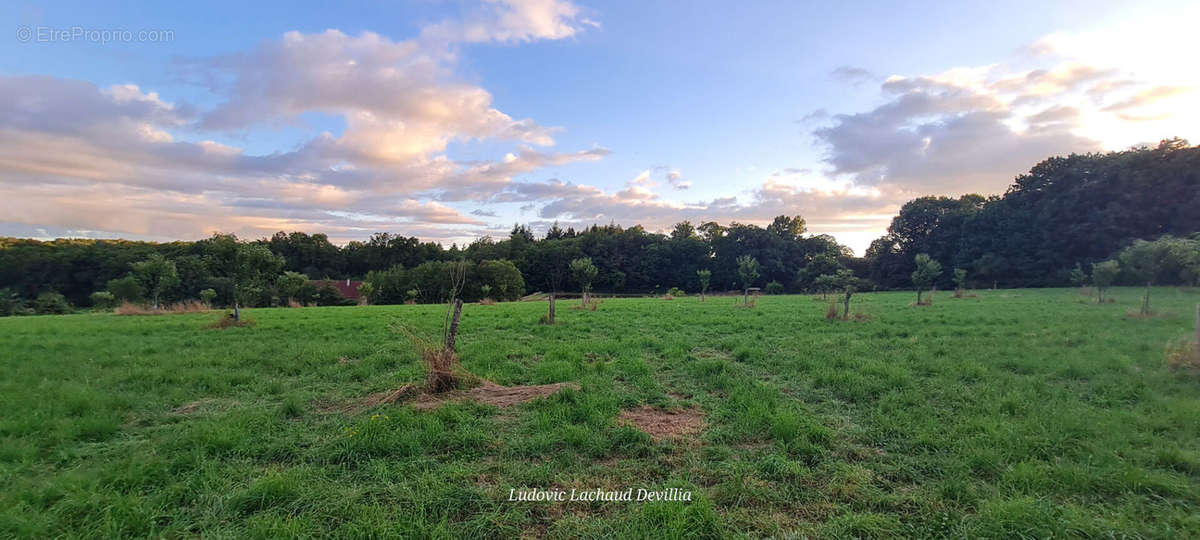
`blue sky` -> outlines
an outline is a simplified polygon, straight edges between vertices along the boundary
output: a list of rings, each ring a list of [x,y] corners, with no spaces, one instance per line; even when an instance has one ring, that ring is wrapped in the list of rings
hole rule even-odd
[[[1197,69],[1188,54],[1198,45],[1185,23],[1199,13],[1186,3],[1018,2],[804,4],[796,2],[570,2],[562,0],[507,0],[495,2],[368,2],[336,7],[321,3],[8,3],[0,12],[12,25],[9,44],[0,51],[0,184],[9,194],[0,205],[0,234],[27,236],[96,236],[157,239],[198,238],[219,230],[256,238],[280,229],[324,232],[342,242],[383,230],[451,243],[486,235],[502,236],[514,222],[574,225],[615,222],[663,231],[678,220],[763,223],[780,213],[805,215],[812,233],[830,233],[860,253],[905,200],[926,194],[1001,193],[1014,177],[1052,154],[1116,149],[1173,136],[1198,138]],[[135,39],[98,44],[93,37],[102,30],[128,30]],[[54,30],[85,34],[55,41],[41,39]],[[169,39],[136,39],[142,31],[170,32]]]

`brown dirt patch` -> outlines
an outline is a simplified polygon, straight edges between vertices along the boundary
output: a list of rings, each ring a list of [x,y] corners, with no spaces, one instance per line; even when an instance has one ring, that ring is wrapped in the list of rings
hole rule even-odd
[[[472,400],[484,404],[497,406],[502,408],[527,402],[537,398],[551,395],[565,388],[579,389],[579,385],[572,383],[558,383],[543,385],[521,386],[502,386],[490,381],[483,380],[480,385],[465,391],[456,391],[433,394],[426,393],[419,395],[413,403],[414,407],[418,409],[427,409],[434,408],[447,401]]]
[[[647,406],[643,406],[639,408],[622,411],[618,418],[619,422],[631,425],[651,435],[653,439],[657,440],[683,438],[691,438],[698,434],[704,429],[705,425],[702,412],[697,408],[693,408],[669,411]]]

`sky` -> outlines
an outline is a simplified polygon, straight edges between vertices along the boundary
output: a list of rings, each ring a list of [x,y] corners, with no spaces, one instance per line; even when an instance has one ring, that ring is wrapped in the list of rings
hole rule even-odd
[[[906,201],[925,195],[1002,194],[1015,178],[1048,156],[1123,149],[1176,136],[1200,143],[1200,35],[1188,27],[1200,18],[1200,7],[1188,2],[651,2],[539,0],[416,1],[406,2],[203,2],[7,2],[0,15],[11,26],[0,50],[0,236],[193,240],[223,231],[254,239],[282,231],[321,232],[340,244],[382,231],[460,245],[482,236],[505,237],[516,222],[543,231],[556,221],[563,227],[614,223],[666,232],[679,221],[766,224],[779,214],[804,216],[811,234],[830,234],[860,255]]]

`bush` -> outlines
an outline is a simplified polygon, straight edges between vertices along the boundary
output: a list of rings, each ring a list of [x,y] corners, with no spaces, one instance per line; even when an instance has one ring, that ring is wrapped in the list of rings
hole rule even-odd
[[[133,303],[140,303],[144,298],[145,292],[139,281],[131,274],[121,278],[109,280],[107,283],[107,290],[112,293],[117,301],[123,301]]]
[[[8,288],[0,289],[0,316],[10,316],[18,314],[24,307],[21,298],[15,292]]]
[[[515,301],[525,294],[525,282],[519,269],[509,260],[484,260],[469,270],[464,296],[468,299],[475,297],[488,297],[502,301]],[[489,293],[483,293],[481,287],[486,284],[489,288]]]
[[[668,296],[675,297],[681,297],[686,296],[686,292],[677,287],[672,287],[667,293]]]
[[[105,291],[99,291],[92,293],[89,298],[94,309],[107,310],[114,308],[118,303],[116,297],[111,292]]]
[[[215,290],[211,288],[200,290],[198,294],[201,301],[206,304],[211,305],[217,294]]]
[[[770,281],[765,287],[765,293],[767,294],[776,295],[784,293],[784,286],[777,281]]]
[[[71,312],[71,306],[63,295],[59,293],[50,291],[39,294],[34,303],[34,310],[36,314],[65,314]]]

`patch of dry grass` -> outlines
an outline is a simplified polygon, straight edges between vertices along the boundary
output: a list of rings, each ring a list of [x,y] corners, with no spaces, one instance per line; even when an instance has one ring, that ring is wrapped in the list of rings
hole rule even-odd
[[[1185,339],[1178,339],[1170,342],[1166,345],[1165,352],[1165,363],[1170,369],[1177,370],[1187,369],[1190,370],[1200,370],[1200,345]]]
[[[839,318],[839,311],[837,307],[836,303],[830,302],[827,306],[825,314],[825,318],[828,320],[834,320]]]
[[[158,315],[188,313],[199,313],[206,312],[211,310],[211,306],[198,300],[188,300],[171,304],[163,305],[156,309],[148,305],[131,303],[126,301],[113,310],[116,315]]]

